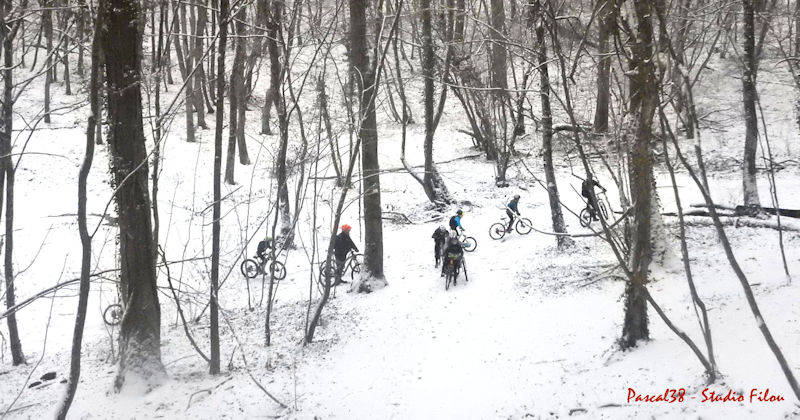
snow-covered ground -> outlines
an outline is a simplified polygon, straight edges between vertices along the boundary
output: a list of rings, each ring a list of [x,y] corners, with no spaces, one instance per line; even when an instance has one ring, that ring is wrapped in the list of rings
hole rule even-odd
[[[114,394],[110,389],[115,372],[116,329],[103,325],[102,310],[115,300],[114,267],[114,229],[95,215],[90,227],[99,226],[94,239],[95,277],[83,353],[83,375],[70,416],[77,418],[340,418],[345,419],[428,418],[789,418],[800,416],[800,407],[759,331],[713,229],[698,217],[688,231],[692,267],[699,293],[708,307],[720,380],[706,386],[701,363],[650,309],[651,341],[623,353],[614,345],[621,332],[624,282],[604,241],[578,237],[574,249],[557,252],[554,237],[537,233],[491,241],[487,229],[503,215],[500,208],[509,195],[522,193],[521,211],[541,231],[551,231],[546,193],[526,171],[513,167],[510,189],[494,187],[492,164],[474,156],[469,139],[455,130],[465,126],[453,99],[437,135],[436,158],[451,194],[464,203],[466,232],[478,239],[477,251],[467,254],[469,280],[447,291],[433,264],[431,232],[437,227],[418,184],[402,170],[382,174],[384,210],[406,214],[413,223],[384,223],[385,269],[389,287],[370,294],[353,294],[340,287],[325,310],[313,345],[301,345],[310,294],[319,297],[310,262],[312,233],[317,232],[317,255],[327,242],[337,191],[330,180],[311,181],[298,224],[298,245],[287,258],[288,278],[279,284],[272,326],[272,346],[265,347],[261,280],[246,282],[238,270],[242,256],[253,254],[255,241],[266,232],[273,196],[272,161],[277,139],[258,135],[257,108],[250,112],[249,149],[253,165],[236,167],[238,185],[224,187],[222,275],[227,279],[220,296],[223,308],[223,374],[209,377],[206,365],[188,344],[169,290],[162,287],[162,356],[170,378],[147,395]],[[58,115],[31,138],[16,176],[15,263],[18,302],[58,282],[78,277],[80,250],[75,218],[78,168],[82,159],[85,110]],[[182,118],[177,116],[167,140],[159,198],[162,243],[187,316],[199,316],[207,297],[210,246],[212,131],[200,131],[199,144],[184,143]],[[63,393],[76,301],[76,285],[38,299],[17,313],[28,365],[13,368],[3,342],[1,410],[15,403],[9,416],[23,418],[49,416]],[[768,324],[796,375],[800,373],[800,273],[800,236],[796,230],[784,233],[789,269],[796,281],[788,283],[781,266],[777,230],[734,226],[726,228]],[[740,177],[733,159],[739,157],[742,127],[733,117],[739,112],[735,69],[721,63],[698,93],[702,107],[726,109],[704,135],[714,199],[729,206],[739,201]],[[705,350],[680,261],[675,218],[665,216],[671,243],[665,263],[653,267],[650,291],[672,320]],[[780,72],[764,75],[763,97],[775,98],[764,105],[776,155],[796,159],[796,129],[791,124],[789,93]],[[110,199],[106,150],[100,147],[91,176],[89,213],[103,214]],[[800,184],[796,164],[778,173],[777,185],[782,207],[800,208]],[[399,168],[400,130],[386,121],[381,126],[381,164],[384,169]],[[574,212],[583,207],[569,166],[562,164],[558,174],[562,199]],[[664,394],[669,389],[684,390],[684,401],[650,403],[627,401],[632,389],[638,394]],[[407,152],[412,165],[421,163],[422,126],[410,126]],[[660,167],[656,175],[664,211],[674,211],[674,199],[665,168]],[[519,144],[532,170],[541,178],[536,134]],[[701,203],[699,193],[686,173],[677,174],[684,204]],[[362,246],[358,204],[352,203],[342,220],[355,226],[353,238]],[[207,320],[189,324],[201,347],[208,348]],[[744,402],[703,402],[704,393],[744,395]],[[765,391],[786,400],[768,403],[749,398],[752,390]],[[24,96],[19,109],[37,112],[36,95]],[[575,216],[565,212],[569,231],[586,233]],[[288,407],[280,408],[253,381],[257,381]],[[761,176],[762,203],[769,203],[767,177]],[[56,372],[56,379],[28,387],[47,372]],[[313,193],[319,191],[317,219],[312,219]],[[55,102],[63,104],[80,99],[56,95]],[[613,190],[608,190],[612,208],[619,210]],[[785,225],[800,230],[800,222],[783,219]],[[166,272],[161,270],[160,285],[166,287]],[[612,181],[601,173],[600,181],[608,186]]]

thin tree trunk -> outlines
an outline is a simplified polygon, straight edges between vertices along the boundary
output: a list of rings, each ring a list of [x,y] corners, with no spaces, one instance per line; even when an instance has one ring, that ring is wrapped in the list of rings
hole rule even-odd
[[[742,166],[743,182],[743,205],[760,207],[760,203],[757,184],[756,157],[758,138],[758,130],[756,108],[755,104],[756,98],[756,74],[757,58],[755,54],[755,42],[754,5],[753,0],[742,0],[743,8],[743,25],[744,49],[742,83],[743,104],[745,121],[745,142]]]
[[[51,123],[50,110],[50,98],[51,85],[53,81],[53,75],[52,62],[53,50],[52,46],[53,28],[51,4],[51,0],[43,0],[41,4],[44,9],[42,12],[42,24],[44,28],[44,35],[46,39],[46,57],[45,66],[44,105],[44,123]]]
[[[5,216],[4,260],[5,294],[6,307],[11,308],[15,306],[15,290],[13,266],[13,239],[14,231],[13,227],[14,195],[14,175],[15,169],[11,154],[12,150],[11,139],[13,128],[13,67],[13,43],[16,30],[9,31],[5,20],[11,12],[11,2],[6,2],[3,7],[5,13],[1,23],[4,29],[3,50],[4,61],[3,76],[4,85],[3,89],[2,116],[0,131],[0,152],[2,156],[0,160],[0,192],[5,188],[6,197]],[[12,362],[15,366],[25,363],[25,359],[22,349],[15,313],[10,313],[6,319],[9,335],[9,341],[12,358]],[[2,194],[0,194],[0,210],[2,207]],[[15,28],[20,28],[18,23]]]
[[[538,52],[538,61],[540,77],[540,95],[542,115],[541,122],[544,165],[553,230],[557,233],[566,233],[566,229],[561,208],[553,163],[553,153],[552,140],[553,134],[552,113],[550,101],[551,86],[550,85],[544,22],[536,22],[541,10],[540,0],[530,0],[529,26],[536,26],[535,30]],[[556,235],[558,249],[570,247],[575,243],[571,238],[565,235]]]
[[[245,140],[246,109],[247,105],[247,96],[245,76],[247,41],[247,34],[245,22],[247,18],[246,8],[242,6],[239,10],[237,19],[235,23],[237,34],[234,60],[231,79],[231,89],[232,91],[231,98],[236,97],[237,102],[235,108],[231,100],[231,114],[237,113],[236,125],[228,128],[235,134],[239,150],[239,160],[242,165],[249,165],[250,161]]]
[[[603,3],[599,6],[600,15],[599,20],[599,39],[598,52],[600,55],[598,66],[596,83],[597,89],[597,97],[595,106],[594,123],[594,131],[598,133],[605,133],[608,129],[608,123],[609,117],[608,113],[610,93],[611,54],[612,50],[609,45],[609,41],[613,33],[616,20],[615,11],[616,5],[614,0],[598,0]]]
[[[220,373],[220,357],[218,311],[218,301],[220,251],[221,225],[220,221],[221,213],[221,181],[222,144],[224,116],[225,68],[225,54],[227,43],[227,29],[229,9],[229,0],[219,0],[220,9],[219,20],[219,44],[217,62],[216,86],[217,90],[216,99],[216,113],[214,171],[213,190],[214,200],[213,204],[211,280],[210,301],[210,374],[216,374]]]
[[[102,14],[98,14],[95,25],[92,46],[89,94],[89,101],[91,109],[86,130],[86,140],[84,160],[79,172],[78,187],[78,225],[82,251],[79,298],[72,343],[70,371],[65,397],[62,401],[57,414],[59,420],[65,419],[70,408],[79,383],[81,371],[81,356],[82,342],[90,289],[90,278],[92,258],[91,248],[92,244],[87,225],[87,183],[93,160],[95,136],[95,129],[99,113],[98,76],[100,64],[99,60],[101,47],[99,34],[102,29]],[[102,11],[104,0],[100,0],[98,7]]]

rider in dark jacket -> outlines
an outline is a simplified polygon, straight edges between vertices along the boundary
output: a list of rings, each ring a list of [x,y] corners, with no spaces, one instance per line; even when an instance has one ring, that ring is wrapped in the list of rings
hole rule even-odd
[[[335,285],[343,282],[341,277],[348,254],[352,249],[359,253],[359,250],[350,237],[349,233],[351,230],[351,226],[345,223],[341,228],[341,233],[336,236],[334,243],[334,253],[336,265],[336,280]]]
[[[449,233],[447,229],[444,225],[440,225],[434,232],[432,236],[435,242],[434,254],[435,258],[435,267],[438,267],[439,263],[442,258],[442,252],[447,239],[449,237]]]
[[[458,278],[457,277],[463,256],[463,248],[461,242],[456,238],[450,238],[442,254],[443,260],[442,267],[442,271],[441,275],[444,276],[446,267],[451,254],[455,257],[455,267],[454,278]]]
[[[592,173],[588,173],[587,178],[583,181],[581,195],[587,199],[587,206],[590,210],[591,218],[596,221],[598,220],[597,216],[597,212],[598,208],[596,200],[596,196],[593,192],[595,186],[602,189],[603,192],[606,192],[606,189],[600,185],[597,181],[593,179]]]

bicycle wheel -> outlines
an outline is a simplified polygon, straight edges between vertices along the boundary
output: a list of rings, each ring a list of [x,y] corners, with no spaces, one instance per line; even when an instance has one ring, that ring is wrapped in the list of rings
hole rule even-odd
[[[604,220],[608,220],[608,213],[605,204],[603,200],[598,199],[598,202],[599,212],[601,216]]]
[[[270,269],[275,280],[281,280],[285,279],[287,273],[284,264],[278,261],[275,261],[270,264]]]
[[[445,290],[449,290],[453,277],[453,273],[452,268],[447,268],[445,272]]]
[[[589,227],[591,223],[592,220],[590,212],[588,208],[584,208],[580,213],[579,217],[581,226],[584,227]]]
[[[521,235],[525,235],[531,232],[532,228],[532,224],[530,220],[526,218],[519,218],[516,225],[516,231]]]
[[[319,280],[320,284],[325,285],[326,274],[327,274],[333,283],[335,280],[335,268],[329,266],[325,261],[320,264],[320,271]]]
[[[256,277],[260,272],[260,265],[255,261],[251,259],[245,259],[242,263],[240,267],[242,273],[246,278],[252,279]]]
[[[351,270],[350,274],[351,280],[354,280],[355,276],[361,272],[362,268],[362,264],[360,263],[356,260],[354,260],[354,261],[351,265]]]
[[[462,248],[467,252],[474,252],[477,247],[477,241],[472,237],[465,237],[463,241],[462,242]]]
[[[492,239],[497,240],[503,238],[506,232],[505,229],[505,225],[501,223],[494,223],[490,228],[489,234]]]
[[[123,310],[121,304],[110,304],[104,311],[103,315],[103,319],[106,324],[110,326],[115,326],[121,323],[123,314]]]

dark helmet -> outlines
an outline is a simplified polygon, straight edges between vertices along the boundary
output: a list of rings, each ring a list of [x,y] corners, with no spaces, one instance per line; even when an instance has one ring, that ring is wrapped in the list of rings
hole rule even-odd
[[[462,216],[464,214],[463,210],[459,209],[459,211],[458,209],[456,213],[458,216]]]

